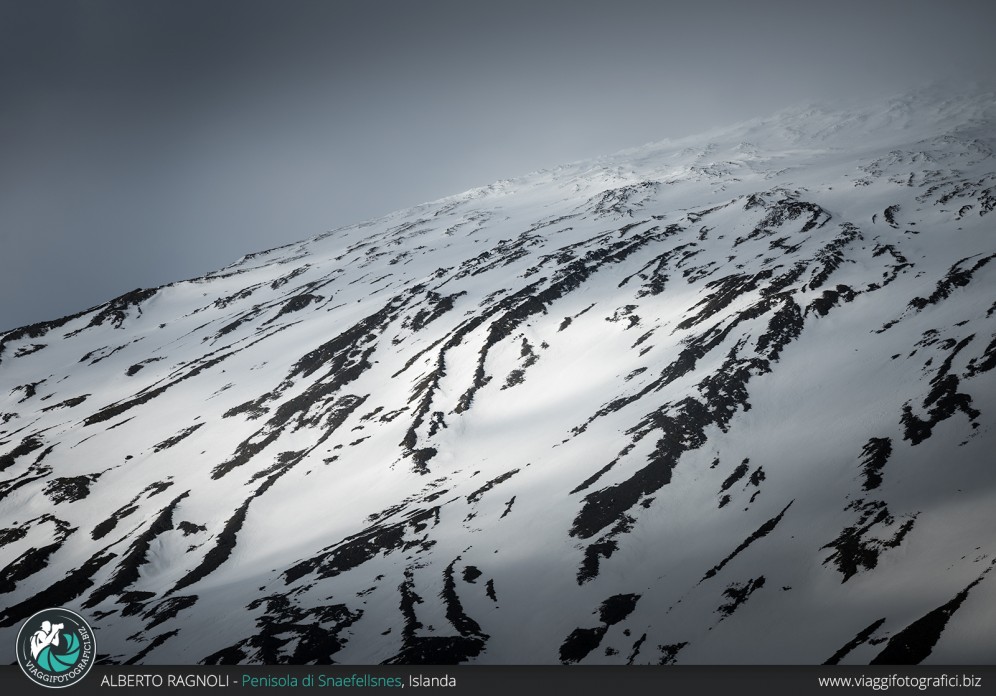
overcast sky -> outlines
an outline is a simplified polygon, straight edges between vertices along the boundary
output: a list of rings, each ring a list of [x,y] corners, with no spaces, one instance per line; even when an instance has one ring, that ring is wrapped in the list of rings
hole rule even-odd
[[[164,0],[0,1],[0,330],[59,317],[131,290],[203,274],[253,252],[529,171],[764,115],[801,101],[872,96],[914,88],[930,80],[958,77],[990,82],[996,69],[996,1],[918,2],[913,0],[666,2],[349,0]]]

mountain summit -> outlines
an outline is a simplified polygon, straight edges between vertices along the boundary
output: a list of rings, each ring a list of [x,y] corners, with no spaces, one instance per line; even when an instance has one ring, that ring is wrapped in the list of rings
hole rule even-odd
[[[700,137],[661,143],[502,182],[254,255],[205,277],[132,292],[81,313],[0,334],[0,643],[38,609],[65,605],[93,624],[105,663],[195,663],[988,663],[996,634],[994,553],[996,367],[996,170],[993,98],[919,94],[844,113],[809,106]]]

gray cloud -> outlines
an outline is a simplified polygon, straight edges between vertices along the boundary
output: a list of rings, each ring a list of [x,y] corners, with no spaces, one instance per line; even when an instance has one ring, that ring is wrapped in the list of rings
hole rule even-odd
[[[85,2],[0,2],[0,307],[0,329],[47,319],[92,305],[129,290],[202,274],[253,250],[270,247],[502,178],[773,112],[799,100],[857,98],[902,91],[932,80],[956,78],[991,82],[996,50],[988,34],[996,15],[991,2],[604,2],[289,2],[164,0],[142,2],[89,0]]]

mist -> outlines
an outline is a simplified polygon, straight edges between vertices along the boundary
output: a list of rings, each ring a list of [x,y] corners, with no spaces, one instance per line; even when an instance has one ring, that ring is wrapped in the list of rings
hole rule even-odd
[[[201,275],[249,254],[508,177],[772,113],[800,101],[864,100],[912,89],[932,81],[975,81],[992,88],[996,46],[989,35],[996,16],[993,3],[633,2],[360,2],[156,1],[139,3],[94,1],[42,3],[0,2],[0,273],[0,330],[56,318],[132,290]]]

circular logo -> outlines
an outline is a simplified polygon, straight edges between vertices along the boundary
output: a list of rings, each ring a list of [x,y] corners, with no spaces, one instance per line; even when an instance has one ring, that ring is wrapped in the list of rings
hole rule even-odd
[[[92,630],[85,620],[77,614],[64,608],[54,608],[40,611],[27,620],[20,628],[16,644],[17,660],[23,671],[32,681],[45,687],[60,688],[73,685],[86,676],[96,659],[96,645]]]

